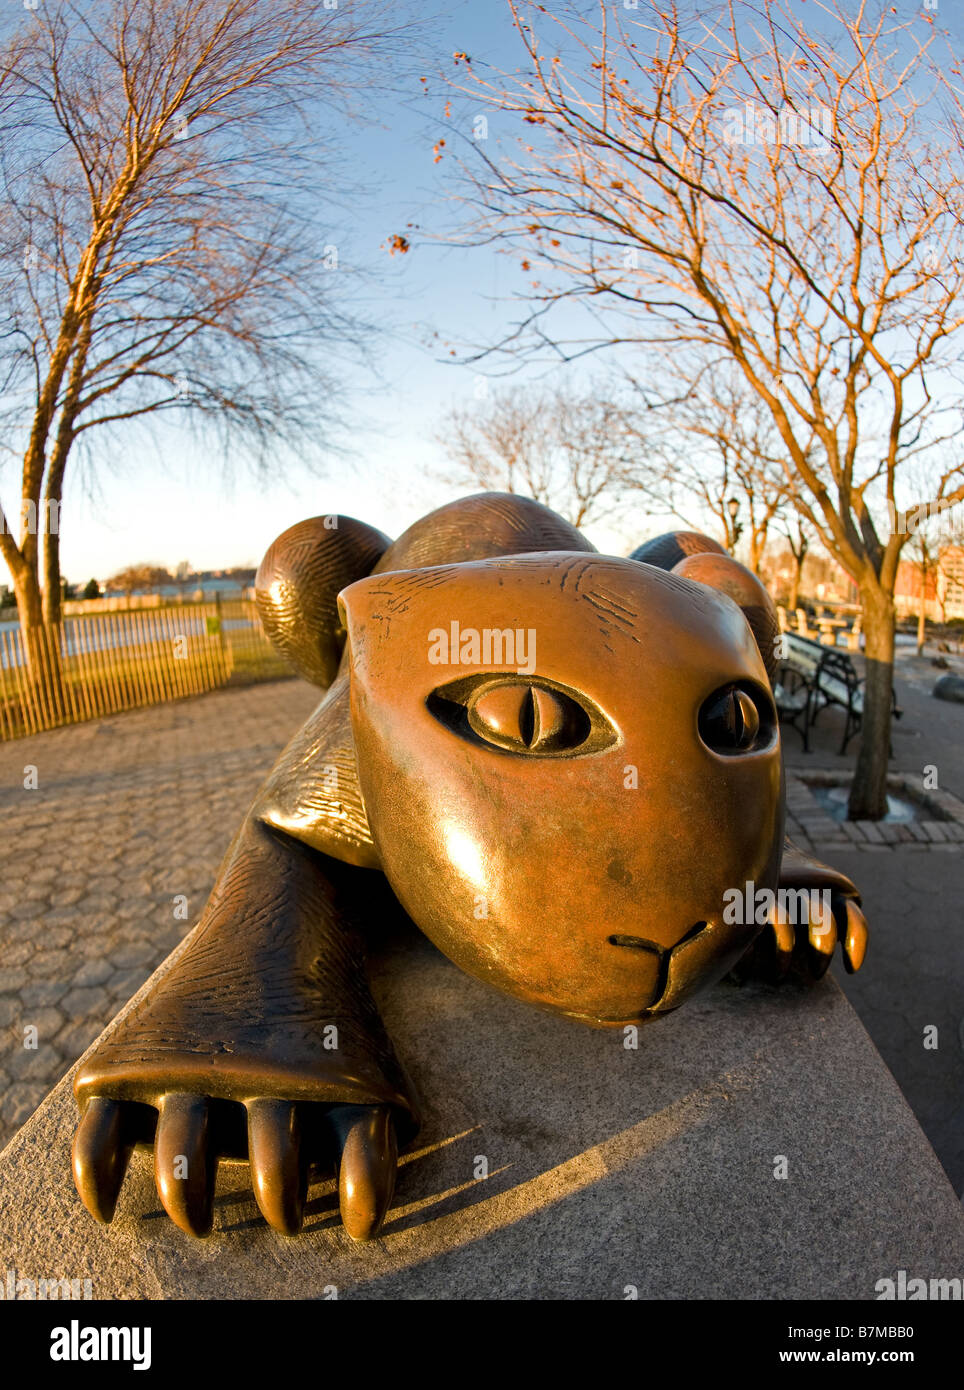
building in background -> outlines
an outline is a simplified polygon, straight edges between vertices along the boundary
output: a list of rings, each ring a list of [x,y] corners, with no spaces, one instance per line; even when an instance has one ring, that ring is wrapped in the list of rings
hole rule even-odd
[[[950,544],[939,548],[932,565],[924,575],[919,561],[908,559],[900,561],[895,589],[895,603],[899,619],[919,613],[922,592],[927,620],[941,623],[956,619],[964,619],[964,545]]]

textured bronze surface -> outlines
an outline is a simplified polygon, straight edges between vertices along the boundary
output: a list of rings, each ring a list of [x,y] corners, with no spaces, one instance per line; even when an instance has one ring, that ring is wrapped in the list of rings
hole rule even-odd
[[[178,963],[79,1069],[74,1088],[82,1113],[74,1145],[74,1175],[81,1197],[97,1219],[110,1221],[132,1147],[153,1144],[158,1193],[171,1219],[197,1236],[210,1231],[217,1161],[248,1158],[255,1197],[267,1222],[286,1235],[299,1231],[311,1172],[337,1172],[344,1228],[357,1241],[376,1235],[392,1199],[397,1151],[419,1128],[417,1100],[378,1015],[365,975],[366,938],[386,914],[385,884],[416,925],[462,969],[536,1006],[603,1028],[653,1020],[727,972],[823,974],[839,937],[849,969],[860,967],[867,931],[852,882],[785,844],[782,754],[770,686],[778,633],[773,605],[759,581],[709,539],[684,531],[657,538],[626,559],[601,556],[567,523],[530,499],[487,493],[452,504],[419,521],[395,543],[348,517],[320,517],[291,528],[270,548],[257,578],[259,607],[273,640],[326,695],[274,767],[229,849],[211,897]],[[809,892],[814,905],[808,921],[789,920],[778,890]],[[751,888],[763,905],[734,912],[724,905]]]

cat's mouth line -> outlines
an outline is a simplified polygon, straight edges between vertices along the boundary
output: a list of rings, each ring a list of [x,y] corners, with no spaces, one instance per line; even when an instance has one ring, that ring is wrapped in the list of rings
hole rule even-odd
[[[686,932],[682,938],[671,946],[666,946],[643,937],[629,934],[611,934],[606,941],[615,946],[635,950],[647,951],[657,955],[661,959],[702,933],[710,924],[705,921],[698,921]]]

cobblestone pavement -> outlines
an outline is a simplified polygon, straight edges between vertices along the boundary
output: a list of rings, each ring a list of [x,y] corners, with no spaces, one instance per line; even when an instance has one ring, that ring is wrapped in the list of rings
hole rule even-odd
[[[0,795],[5,833],[0,918],[0,1148],[57,1080],[197,919],[235,828],[269,766],[317,701],[317,692],[296,680],[204,696],[0,745]],[[786,736],[792,829],[803,844],[856,878],[864,897],[873,936],[866,969],[853,978],[834,971],[901,1086],[959,1192],[964,1184],[964,845],[954,841],[879,842],[863,834],[860,848],[821,814],[800,776],[847,772],[854,761],[835,754],[841,730],[833,710],[820,718],[811,755],[802,755],[792,729]],[[964,804],[964,707],[934,701],[929,694],[936,670],[904,655],[897,693],[906,713],[894,731],[894,771],[912,780],[936,765],[941,789]],[[923,1047],[924,1028],[938,1026],[939,1048]],[[37,1028],[37,1049],[24,1048],[24,1029]]]
[[[299,681],[283,681],[157,706],[0,745],[0,804],[4,834],[0,893],[0,1149],[62,1075],[191,927],[209,894],[222,857],[255,791],[287,740],[318,702],[318,691]]]

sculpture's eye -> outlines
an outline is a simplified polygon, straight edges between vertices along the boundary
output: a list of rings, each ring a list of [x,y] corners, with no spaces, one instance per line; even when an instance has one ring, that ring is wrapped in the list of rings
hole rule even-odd
[[[716,692],[705,701],[700,711],[698,724],[701,740],[715,753],[734,754],[758,750],[770,744],[774,730],[774,722],[768,702],[754,692],[740,686],[732,685]]]
[[[467,704],[469,725],[480,737],[520,751],[543,752],[579,747],[590,733],[590,721],[585,711],[575,701],[559,692],[526,683],[509,683],[483,689]]]
[[[456,732],[512,752],[539,756],[574,755],[597,751],[615,741],[617,731],[589,698],[538,678],[530,680],[487,675],[460,679],[431,693],[427,704],[433,715]]]

